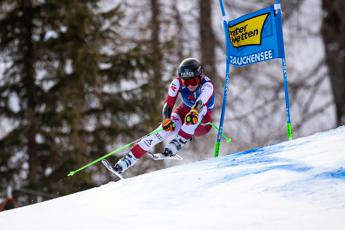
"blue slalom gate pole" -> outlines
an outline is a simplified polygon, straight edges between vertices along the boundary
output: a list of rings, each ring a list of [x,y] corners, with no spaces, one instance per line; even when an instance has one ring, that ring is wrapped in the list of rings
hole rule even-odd
[[[218,157],[222,138],[223,126],[225,114],[226,106],[228,91],[228,86],[230,78],[230,44],[228,26],[227,22],[225,9],[222,0],[219,0],[220,7],[222,12],[223,20],[223,24],[225,36],[226,52],[226,75],[225,79],[224,92],[222,104],[221,118],[220,119],[218,134],[217,139],[215,146],[214,155],[216,157]]]
[[[281,46],[282,57],[281,60],[283,79],[285,96],[286,111],[287,123],[287,131],[288,139],[292,141],[293,135],[293,130],[291,121],[290,110],[290,102],[288,90],[288,79],[286,65],[284,41],[280,42]],[[280,0],[275,0],[274,9],[275,7],[275,13],[278,18],[279,16],[279,21],[282,22],[282,16],[281,9]],[[278,27],[277,32],[281,34],[278,36],[282,38],[283,40],[283,36],[282,23],[278,23],[277,26]]]
[[[288,91],[288,84],[286,66],[285,55],[284,53],[284,57],[282,59],[282,67],[284,86],[285,97],[286,109],[287,123],[287,127],[288,139],[291,140],[293,139],[293,131],[290,114],[290,103]]]

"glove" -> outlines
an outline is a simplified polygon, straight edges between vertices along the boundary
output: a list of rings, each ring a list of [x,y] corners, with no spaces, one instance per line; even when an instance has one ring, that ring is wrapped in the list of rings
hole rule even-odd
[[[187,114],[185,117],[185,123],[188,125],[193,125],[197,123],[198,121],[198,117],[199,113],[198,110],[194,109],[191,109]]]
[[[162,122],[162,128],[166,131],[171,132],[169,131],[174,131],[176,126],[173,121],[169,118],[165,118]]]

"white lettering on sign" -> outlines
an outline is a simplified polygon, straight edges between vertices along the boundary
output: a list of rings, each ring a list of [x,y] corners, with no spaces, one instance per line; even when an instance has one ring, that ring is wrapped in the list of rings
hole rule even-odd
[[[233,65],[239,66],[251,64],[259,62],[273,59],[273,52],[272,50],[268,50],[266,51],[265,51],[249,55],[245,56],[238,57],[234,56],[230,56],[230,63]]]

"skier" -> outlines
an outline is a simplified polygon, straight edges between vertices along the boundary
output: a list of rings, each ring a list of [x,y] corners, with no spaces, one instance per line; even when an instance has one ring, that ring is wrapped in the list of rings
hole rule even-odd
[[[113,169],[119,174],[123,174],[125,170],[132,166],[154,146],[170,137],[175,137],[165,148],[163,155],[171,157],[176,155],[179,150],[195,136],[201,136],[206,134],[211,130],[211,125],[202,125],[202,123],[212,122],[211,116],[214,105],[214,88],[211,81],[204,73],[203,67],[197,59],[193,58],[187,58],[182,61],[178,67],[177,72],[177,76],[171,83],[165,101],[163,108],[163,120],[161,124],[163,130],[153,135],[144,138],[131,147],[130,151],[114,165]],[[181,95],[182,101],[173,111],[174,106],[179,94]]]

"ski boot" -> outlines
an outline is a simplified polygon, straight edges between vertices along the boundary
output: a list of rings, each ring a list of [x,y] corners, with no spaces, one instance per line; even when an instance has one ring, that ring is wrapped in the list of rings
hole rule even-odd
[[[129,168],[131,167],[136,163],[137,159],[133,154],[134,153],[130,152],[123,157],[115,164],[113,168],[117,173],[122,174]]]
[[[185,144],[189,141],[191,140],[187,139],[186,139],[178,135],[168,144],[164,150],[163,155],[168,157],[172,157],[176,155],[177,153],[182,147]]]
[[[120,179],[124,179],[123,175],[122,175],[128,168],[132,166],[136,163],[137,159],[132,153],[133,152],[129,152],[128,154],[123,157],[113,166],[112,165],[110,162],[105,159],[104,158],[101,162],[106,168],[109,171],[114,175],[120,178]]]

